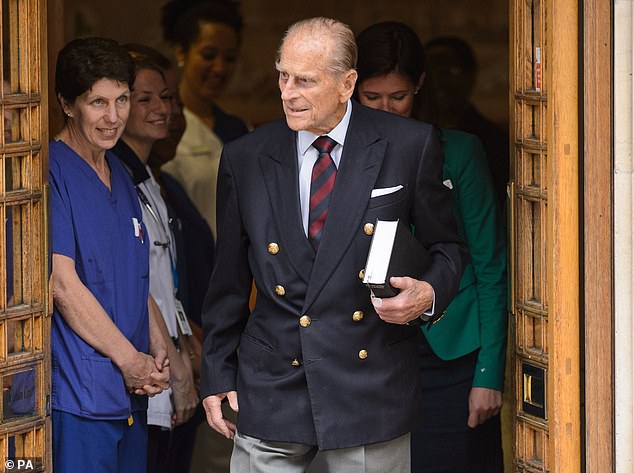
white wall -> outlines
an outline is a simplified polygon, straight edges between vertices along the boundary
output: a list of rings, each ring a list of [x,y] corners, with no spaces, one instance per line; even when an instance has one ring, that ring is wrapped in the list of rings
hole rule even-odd
[[[634,177],[633,168],[634,134],[634,82],[633,78],[634,52],[634,0],[615,0],[614,19],[615,23],[614,92],[614,135],[615,171],[614,180],[615,202],[615,263],[615,392],[616,414],[615,426],[616,434],[616,473],[633,473],[634,419],[633,397],[634,393],[634,323],[633,283],[634,267],[633,249],[634,235],[633,219],[634,203]]]

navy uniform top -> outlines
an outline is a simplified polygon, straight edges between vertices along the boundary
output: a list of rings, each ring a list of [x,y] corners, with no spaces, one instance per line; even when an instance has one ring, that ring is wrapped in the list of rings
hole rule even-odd
[[[147,304],[149,279],[148,258],[148,245],[136,193],[128,175],[116,157],[108,151],[105,157],[110,168],[111,190],[107,188],[87,162],[61,141],[51,141],[49,169],[52,209],[52,252],[72,258],[75,262],[75,269],[81,281],[95,297],[122,333],[139,351],[148,353],[149,347],[149,324]],[[132,411],[147,409],[147,398],[129,394],[125,386],[122,374],[113,362],[96,351],[73,331],[55,307],[52,322],[51,340],[52,352],[52,408],[92,419],[126,419]]]

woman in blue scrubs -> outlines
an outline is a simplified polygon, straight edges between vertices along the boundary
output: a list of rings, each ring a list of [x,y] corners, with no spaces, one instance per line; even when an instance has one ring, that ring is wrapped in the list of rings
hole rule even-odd
[[[56,93],[65,118],[64,127],[49,145],[49,176],[52,198],[52,276],[54,307],[51,334],[52,358],[53,460],[54,471],[85,471],[109,473],[145,473],[147,440],[146,423],[147,395],[155,395],[168,387],[169,371],[166,349],[158,328],[148,317],[148,241],[136,193],[126,172],[116,157],[109,152],[123,132],[128,116],[133,66],[125,51],[115,41],[99,38],[82,38],[68,43],[58,55],[56,70]]]

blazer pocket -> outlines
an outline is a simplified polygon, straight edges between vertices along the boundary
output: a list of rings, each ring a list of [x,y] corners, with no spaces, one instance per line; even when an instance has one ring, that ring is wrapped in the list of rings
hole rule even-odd
[[[396,192],[403,188],[403,185],[396,185],[398,186],[394,186],[385,188],[378,188],[372,189],[371,194],[371,198],[379,197],[385,195],[391,194]]]
[[[367,209],[368,210],[393,204],[401,201],[405,198],[406,192],[406,187],[402,187],[402,188],[394,192],[370,198]]]
[[[259,339],[249,334],[250,333],[243,332],[241,339],[240,345],[241,351],[247,350],[251,351],[251,347],[256,348],[254,349],[264,350],[268,352],[274,352],[275,348],[266,342]]]

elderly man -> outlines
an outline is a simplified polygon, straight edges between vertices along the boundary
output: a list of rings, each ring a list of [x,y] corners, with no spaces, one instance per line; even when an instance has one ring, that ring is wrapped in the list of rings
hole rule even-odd
[[[409,472],[409,434],[419,407],[418,356],[420,329],[410,325],[424,313],[439,316],[456,292],[467,253],[455,232],[449,190],[442,185],[440,148],[432,127],[360,106],[350,100],[356,82],[356,47],[353,32],[338,20],[313,18],[292,25],[283,39],[276,64],[286,120],[268,124],[225,147],[219,172],[217,262],[211,278],[203,314],[205,331],[202,392],[209,425],[234,441],[232,472],[304,472],[318,456],[322,472]],[[361,279],[376,219],[399,219],[414,226],[416,235],[432,255],[433,263],[416,278],[400,277],[390,281],[402,291],[395,298],[372,301]],[[226,399],[239,416],[237,427],[221,416],[221,402]],[[248,305],[252,279],[258,288],[255,307],[251,313]]]

